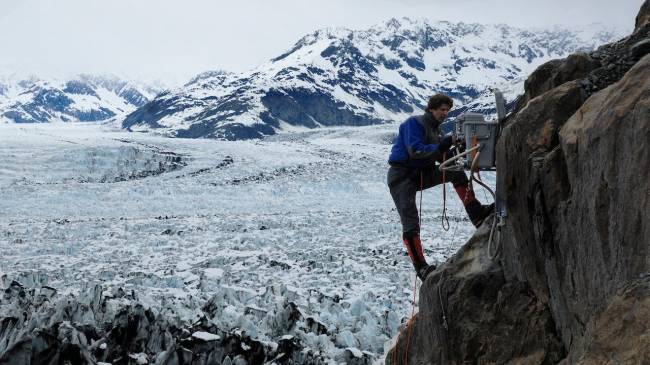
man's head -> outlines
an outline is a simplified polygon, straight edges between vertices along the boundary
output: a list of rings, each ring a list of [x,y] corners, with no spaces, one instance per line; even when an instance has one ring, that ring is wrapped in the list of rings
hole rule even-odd
[[[445,120],[449,111],[453,106],[453,100],[446,95],[442,94],[436,94],[429,99],[427,106],[426,111],[430,112],[437,121],[441,122]]]

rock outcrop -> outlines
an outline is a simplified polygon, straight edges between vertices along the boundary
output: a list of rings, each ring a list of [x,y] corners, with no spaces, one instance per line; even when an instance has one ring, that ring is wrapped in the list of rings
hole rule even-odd
[[[642,5],[640,10],[636,18],[635,27],[635,31],[637,31],[642,27],[649,23],[650,21],[650,5],[647,1],[642,4]]]
[[[489,256],[490,247],[486,243],[490,234],[491,222],[486,222],[463,248],[446,263],[444,267],[427,278],[420,293],[420,311],[413,322],[413,326],[402,331],[395,348],[387,355],[386,364],[463,364],[467,363],[488,364],[546,364],[555,364],[566,356],[559,336],[555,333],[553,320],[549,309],[534,293],[529,284],[522,281],[507,280],[503,268]]]
[[[650,221],[646,213],[650,207],[650,149],[650,57],[647,46],[650,35],[650,23],[646,21],[649,1],[645,1],[637,18],[636,29],[631,36],[600,48],[591,54],[579,54],[541,66],[526,82],[526,93],[516,111],[507,120],[497,147],[497,188],[505,194],[507,218],[491,248],[488,242],[489,221],[482,227],[461,251],[424,282],[420,292],[420,310],[386,358],[386,364],[650,364]]]

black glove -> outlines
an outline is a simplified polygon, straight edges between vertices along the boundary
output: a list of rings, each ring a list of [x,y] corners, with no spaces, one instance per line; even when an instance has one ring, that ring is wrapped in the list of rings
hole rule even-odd
[[[458,146],[456,145],[455,144],[455,148],[451,148],[447,151],[446,152],[446,159],[449,159],[459,154],[458,150]]]
[[[438,150],[440,153],[444,153],[452,146],[453,142],[453,137],[451,136],[447,136],[442,139],[442,140],[438,145]]]
[[[458,153],[462,153],[465,152],[466,148],[466,143],[464,139],[463,140],[457,141],[456,146],[457,151],[458,149]]]

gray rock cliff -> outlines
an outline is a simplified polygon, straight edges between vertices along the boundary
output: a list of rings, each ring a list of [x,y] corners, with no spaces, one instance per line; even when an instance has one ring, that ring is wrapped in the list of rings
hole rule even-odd
[[[648,17],[649,2],[645,1],[638,16],[634,33],[621,41],[603,46],[590,54],[581,53],[540,66],[527,81],[522,101],[508,118],[497,147],[497,187],[505,192],[507,213],[506,223],[493,247],[488,247],[489,222],[485,223],[458,253],[425,281],[420,292],[420,312],[401,333],[396,346],[387,355],[385,364],[650,364],[650,221],[647,212],[650,207],[650,149],[650,56],[646,45],[650,36]],[[488,250],[499,253],[491,260]]]

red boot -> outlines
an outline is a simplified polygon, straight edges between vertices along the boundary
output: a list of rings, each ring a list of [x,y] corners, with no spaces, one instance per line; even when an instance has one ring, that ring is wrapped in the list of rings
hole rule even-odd
[[[478,228],[485,220],[488,217],[494,212],[495,204],[493,203],[489,205],[484,205],[480,204],[476,199],[473,202],[465,206],[466,211],[470,219],[475,227]]]
[[[429,273],[436,269],[436,265],[428,265],[424,256],[420,238],[418,233],[406,232],[403,235],[403,241],[416,272],[419,278],[423,281]]]
[[[476,199],[473,190],[468,189],[468,185],[460,185],[454,187],[464,206],[470,220],[477,229],[483,222],[494,210],[494,203],[487,205],[483,205]]]

